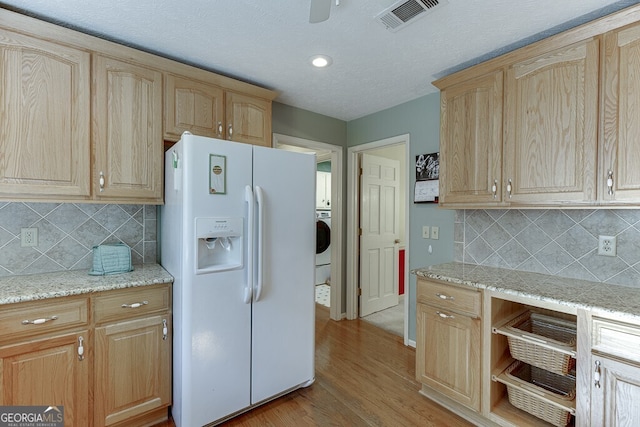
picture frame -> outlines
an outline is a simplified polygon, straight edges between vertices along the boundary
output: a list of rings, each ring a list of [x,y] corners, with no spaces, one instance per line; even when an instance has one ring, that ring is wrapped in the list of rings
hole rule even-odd
[[[438,203],[439,199],[439,152],[436,153],[422,154],[416,156],[416,180],[414,188],[414,203]]]

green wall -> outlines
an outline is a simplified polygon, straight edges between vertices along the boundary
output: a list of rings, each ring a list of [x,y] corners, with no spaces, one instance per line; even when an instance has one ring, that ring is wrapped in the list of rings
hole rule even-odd
[[[440,99],[439,93],[435,93],[417,99],[349,122],[343,121],[278,103],[273,103],[273,132],[296,137],[350,147],[405,134],[410,134],[410,158],[413,166],[416,155],[439,151]],[[416,174],[412,174],[408,192],[409,202],[409,270],[452,261],[454,254],[454,239],[453,235],[454,211],[440,209],[434,204],[413,204],[413,190]],[[409,307],[409,339],[415,340],[415,301],[416,277],[410,274],[405,300]],[[422,229],[424,225],[440,227],[439,240],[422,239]],[[346,200],[346,188],[343,188],[344,200]],[[347,177],[346,170],[346,152],[344,177]],[[427,252],[430,244],[432,248],[432,253]],[[346,303],[345,294],[342,299]]]
[[[410,155],[412,170],[417,155],[439,151],[440,101],[439,93],[435,93],[365,117],[348,122],[347,127],[347,139],[349,147],[380,140],[403,134],[410,134]],[[409,270],[452,261],[454,256],[454,238],[453,233],[454,211],[439,209],[436,204],[413,204],[413,190],[415,182],[415,173],[412,173],[408,192],[409,202]],[[415,325],[416,277],[410,274],[405,302],[409,307],[409,339],[415,340]],[[439,226],[439,240],[422,239],[422,228],[424,226]],[[427,252],[430,244],[432,248],[432,253]]]
[[[341,120],[286,105],[274,101],[272,108],[272,131],[279,134],[332,144],[346,147],[347,123]]]

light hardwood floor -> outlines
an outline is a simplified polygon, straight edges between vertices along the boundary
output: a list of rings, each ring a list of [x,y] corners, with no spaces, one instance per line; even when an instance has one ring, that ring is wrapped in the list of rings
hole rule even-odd
[[[312,386],[291,393],[228,421],[224,426],[262,427],[335,426],[471,426],[467,422],[419,394],[420,387],[415,378],[415,350],[405,346],[401,338],[361,320],[335,322],[329,319],[328,309],[316,303],[316,381]],[[174,423],[170,421],[155,427],[174,427]]]

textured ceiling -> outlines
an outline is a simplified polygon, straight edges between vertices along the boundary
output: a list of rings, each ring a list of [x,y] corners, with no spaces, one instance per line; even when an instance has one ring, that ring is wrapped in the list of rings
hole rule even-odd
[[[330,20],[315,24],[308,23],[310,0],[0,0],[2,6],[192,64],[279,91],[276,101],[347,121],[397,105],[436,91],[430,82],[455,70],[533,40],[605,14],[640,1],[584,0],[450,0],[443,6],[420,18],[396,33],[389,32],[373,18],[392,4],[394,0],[340,0],[340,5],[332,4]],[[333,57],[333,65],[326,69],[313,69],[307,60],[314,54],[325,54]]]

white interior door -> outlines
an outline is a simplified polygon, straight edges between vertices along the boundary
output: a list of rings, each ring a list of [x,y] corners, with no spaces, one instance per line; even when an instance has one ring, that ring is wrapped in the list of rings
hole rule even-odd
[[[394,260],[399,240],[399,188],[400,182],[399,171],[400,167],[399,161],[375,156],[363,153],[361,162],[360,191],[360,226],[361,230],[360,241],[360,317],[394,306],[398,304],[398,267]]]

